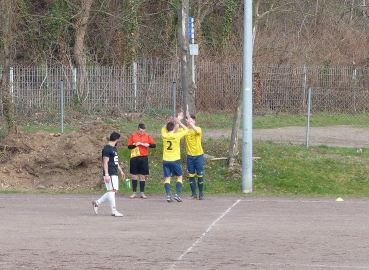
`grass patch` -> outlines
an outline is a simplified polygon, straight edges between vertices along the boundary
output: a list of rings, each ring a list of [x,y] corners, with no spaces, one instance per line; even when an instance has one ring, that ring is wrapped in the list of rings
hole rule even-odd
[[[271,195],[275,196],[282,195],[315,196],[336,196],[359,197],[367,197],[369,193],[369,178],[366,173],[369,168],[367,161],[369,154],[369,149],[363,149],[359,151],[355,148],[345,148],[321,146],[307,149],[303,146],[291,145],[275,144],[271,142],[259,142],[254,144],[254,151],[262,158],[253,164],[253,183],[255,194],[264,195]]]
[[[367,197],[369,193],[369,178],[366,173],[369,169],[369,165],[367,161],[369,157],[369,149],[364,148],[359,151],[354,148],[345,148],[321,146],[306,148],[305,146],[295,145],[278,144],[271,142],[254,142],[253,155],[261,158],[253,162],[253,192],[248,196],[294,196],[331,197]],[[234,171],[229,171],[226,161],[205,159],[204,188],[206,194],[246,195],[241,191],[242,181],[241,165],[235,167]],[[162,146],[161,141],[157,140],[157,148],[150,151],[150,175],[147,181],[147,194],[164,194],[162,166]],[[209,139],[203,143],[206,154],[216,157],[224,157],[228,155],[229,140],[215,140]],[[120,151],[119,155],[124,164],[124,169],[128,171],[129,150],[125,149]],[[184,183],[183,194],[190,194],[189,181],[184,176]],[[122,180],[120,193],[130,193],[131,190],[126,189]],[[185,174],[187,168],[183,157],[182,166]],[[174,177],[171,183],[175,183]]]

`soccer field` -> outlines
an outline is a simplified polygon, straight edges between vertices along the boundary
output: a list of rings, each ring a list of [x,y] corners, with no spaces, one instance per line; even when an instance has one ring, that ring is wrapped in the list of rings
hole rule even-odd
[[[265,269],[369,269],[368,250],[369,199],[345,199],[341,202],[336,202],[335,198],[281,198],[242,196],[238,197],[220,196],[207,196],[204,201],[190,200],[183,196],[183,202],[167,203],[165,195],[155,195],[145,199],[130,199],[126,196],[117,195],[117,210],[123,213],[125,217],[111,217],[107,201],[99,206],[99,216],[94,214],[91,203],[92,199],[96,199],[101,195],[0,194],[0,269]]]

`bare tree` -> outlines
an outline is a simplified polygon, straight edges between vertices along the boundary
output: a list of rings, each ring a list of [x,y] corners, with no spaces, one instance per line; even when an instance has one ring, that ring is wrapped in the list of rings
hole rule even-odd
[[[192,3],[193,12],[193,16],[195,20],[195,31],[197,39],[201,39],[202,37],[201,25],[206,17],[222,7],[227,6],[229,0],[220,0],[216,1],[210,0],[193,0]]]
[[[13,42],[14,34],[14,10],[13,10],[16,5],[15,0],[2,0],[0,3],[0,16],[2,24],[2,48],[0,56],[1,60],[2,71],[1,78],[1,89],[3,96],[2,100],[3,106],[3,113],[6,119],[8,132],[16,132],[17,128],[12,109],[12,99],[10,89],[9,78],[10,68],[12,64],[13,57],[11,51]]]
[[[82,0],[81,3],[81,9],[79,15],[79,17],[75,26],[75,36],[74,55],[75,61],[77,66],[82,67],[84,67],[86,64],[85,44],[84,43],[87,30],[88,22],[90,14],[91,4],[92,6],[92,0]]]
[[[197,87],[196,82],[192,80],[191,68],[192,60],[189,50],[188,23],[190,8],[189,0],[180,0],[180,8],[178,9],[179,27],[179,39],[181,63],[181,82],[183,94],[183,104],[185,113],[196,113],[196,106],[195,99]],[[201,37],[201,24],[205,17],[212,13],[215,10],[226,3],[227,0],[216,1],[204,0],[197,0],[192,2],[192,5],[194,9],[195,25],[195,30],[197,37]]]

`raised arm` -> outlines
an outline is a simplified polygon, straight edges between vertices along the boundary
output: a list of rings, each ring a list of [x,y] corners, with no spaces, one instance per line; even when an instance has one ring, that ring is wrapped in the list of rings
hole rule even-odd
[[[163,128],[167,129],[166,128],[168,122],[173,122],[174,121],[174,117],[172,116],[171,115],[168,119],[167,123],[163,126]]]
[[[179,112],[181,113],[178,113],[177,118],[175,119],[177,119],[181,122],[183,119],[183,112]],[[176,122],[175,129],[174,127],[174,132],[177,132],[179,128],[179,123]]]
[[[175,123],[182,127],[184,130],[188,130],[187,126],[184,125],[179,118],[175,118],[174,121],[175,119]],[[182,115],[182,120],[183,118],[183,113]],[[178,131],[178,128],[177,129]]]
[[[188,126],[190,126],[197,134],[198,132],[196,125],[194,123],[193,119],[191,117],[189,113],[186,118],[186,122]]]

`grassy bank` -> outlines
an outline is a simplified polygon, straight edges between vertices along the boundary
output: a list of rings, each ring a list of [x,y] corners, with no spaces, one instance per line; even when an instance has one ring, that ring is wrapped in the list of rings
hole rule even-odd
[[[278,144],[271,142],[259,142],[253,144],[253,156],[261,157],[253,162],[253,191],[249,196],[329,196],[352,197],[367,197],[369,193],[369,178],[367,173],[369,169],[368,159],[369,155],[369,149],[356,149],[320,146],[307,149],[303,146],[295,145]],[[226,161],[206,159],[204,176],[205,182],[205,193],[213,194],[242,195],[241,186],[242,182],[241,165],[235,167],[235,171],[228,171]],[[147,193],[161,194],[164,192],[161,162],[161,143],[158,139],[158,148],[150,152],[150,164],[151,174],[148,178],[147,187]],[[216,157],[223,157],[227,156],[229,140],[208,140],[203,143],[206,154]],[[120,152],[120,159],[126,162],[129,158],[129,153],[126,149]],[[184,193],[190,193],[188,181],[185,177]],[[131,193],[123,185],[122,193]],[[184,157],[182,161],[184,172],[186,167]]]

